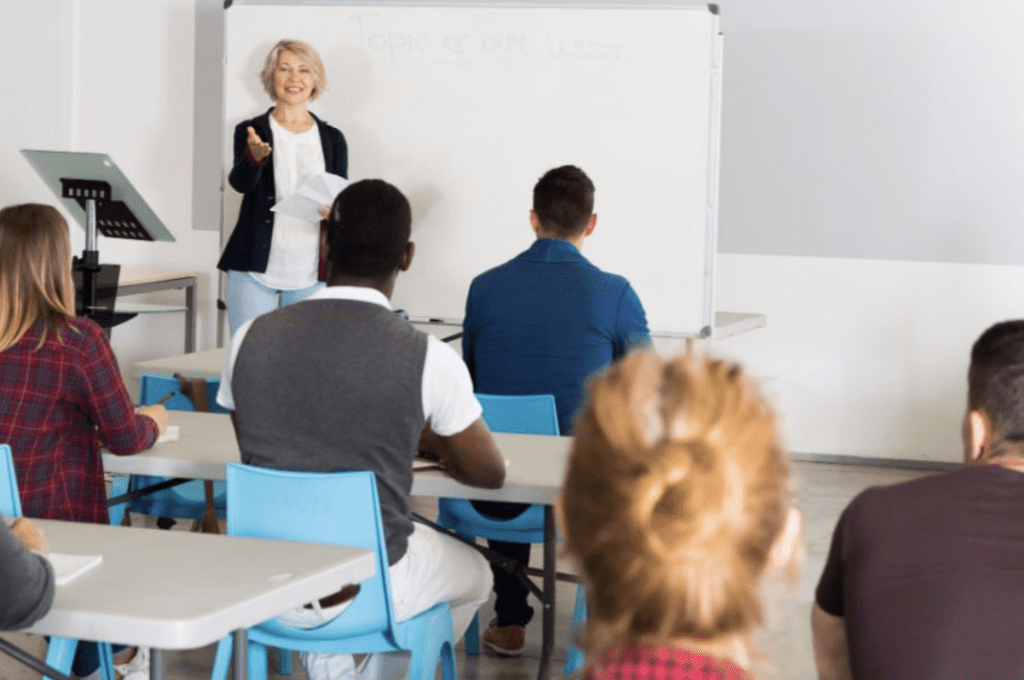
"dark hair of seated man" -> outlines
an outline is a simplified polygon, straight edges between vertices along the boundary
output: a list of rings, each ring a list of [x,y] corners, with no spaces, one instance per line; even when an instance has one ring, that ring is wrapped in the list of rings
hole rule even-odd
[[[411,232],[411,209],[408,200],[396,187],[380,179],[367,179],[350,184],[336,197],[326,222],[328,257],[331,268],[330,283],[335,285],[337,277],[352,278],[385,278],[401,268],[408,249]]]
[[[593,212],[595,188],[593,183],[583,170],[573,165],[567,165],[548,170],[534,186],[533,199],[533,210],[538,219],[540,230],[539,235],[564,239],[573,239],[581,235],[587,228]]]

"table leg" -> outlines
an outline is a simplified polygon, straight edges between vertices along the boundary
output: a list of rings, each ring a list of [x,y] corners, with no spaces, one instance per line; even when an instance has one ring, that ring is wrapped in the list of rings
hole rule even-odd
[[[243,628],[233,632],[232,674],[231,674],[232,680],[248,680],[248,646],[247,629]]]
[[[196,300],[196,286],[197,282],[196,278],[192,278],[190,284],[185,286],[185,304],[186,308],[185,317],[185,354],[195,352]]]
[[[547,504],[544,508],[544,525],[545,539],[543,547],[543,610],[542,643],[540,664],[538,672],[538,680],[548,680],[553,651],[555,631],[556,589],[556,575],[557,569],[556,560],[557,546],[556,527],[553,506]]]
[[[166,676],[166,662],[164,650],[156,648],[150,648],[150,680],[165,680]]]

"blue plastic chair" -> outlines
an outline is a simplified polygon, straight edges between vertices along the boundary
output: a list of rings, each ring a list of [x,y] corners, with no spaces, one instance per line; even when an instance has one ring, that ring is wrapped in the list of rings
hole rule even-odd
[[[149,516],[194,519],[201,519],[206,509],[204,485],[203,480],[196,480],[164,490],[131,501],[131,511]],[[140,403],[145,405],[154,404],[167,395],[180,389],[178,378],[146,374],[141,377]],[[111,489],[112,497],[158,483],[169,478],[149,475],[131,475],[130,478],[120,477],[115,479]],[[169,410],[180,411],[195,411],[195,406],[189,398],[179,392],[163,405]],[[216,403],[216,394],[219,388],[219,380],[208,380],[206,386],[210,413],[229,413]],[[224,482],[214,482],[214,505],[220,518],[225,518],[225,500],[226,488]],[[111,508],[111,520],[113,524],[120,524],[125,510],[124,504]]]
[[[299,629],[271,620],[249,629],[249,680],[267,680],[267,645],[293,650],[343,654],[387,652],[403,650],[411,651],[409,680],[434,680],[439,659],[444,680],[457,680],[450,606],[443,602],[405,621],[395,622],[392,601],[386,550],[375,475],[371,472],[315,473],[283,471],[231,463],[227,467],[229,535],[359,546],[375,552],[376,576],[361,584],[360,591],[348,608],[336,618],[314,629]],[[213,680],[225,680],[232,650],[232,638],[225,638],[219,643],[212,673]]]
[[[444,498],[439,500],[438,526],[454,531],[465,538],[483,537],[492,540],[521,543],[544,543],[544,505],[534,504],[517,517],[510,519],[496,519],[480,514],[468,500]],[[476,394],[483,409],[483,418],[490,430],[497,432],[550,435],[560,435],[554,397],[550,395],[500,395]],[[467,655],[478,655],[480,642],[479,616],[475,615],[464,637]]]
[[[16,474],[14,469],[12,452],[9,445],[3,444],[0,448],[0,514],[9,517],[22,517],[22,510]],[[71,669],[79,641],[75,639],[55,637],[50,637],[45,662],[50,667],[67,675],[71,675]],[[109,643],[99,642],[100,667],[103,680],[114,680],[112,651]]]

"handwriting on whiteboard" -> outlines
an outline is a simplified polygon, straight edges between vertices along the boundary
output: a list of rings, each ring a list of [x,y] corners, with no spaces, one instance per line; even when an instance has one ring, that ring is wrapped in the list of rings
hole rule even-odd
[[[604,37],[557,34],[547,29],[539,29],[535,32],[491,30],[458,30],[450,32],[420,31],[387,25],[378,14],[358,14],[351,19],[358,23],[360,46],[364,54],[375,60],[397,63],[414,60],[436,61],[458,67],[495,64],[504,61],[554,61],[566,63],[574,62],[613,66],[625,64],[630,57],[625,43]]]

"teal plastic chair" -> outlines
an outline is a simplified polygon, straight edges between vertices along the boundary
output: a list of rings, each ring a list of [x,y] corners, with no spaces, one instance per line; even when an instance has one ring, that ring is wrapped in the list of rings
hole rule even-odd
[[[131,501],[130,507],[132,512],[157,517],[181,518],[197,520],[202,518],[206,508],[203,480],[195,480],[190,482],[150,494]],[[146,374],[141,377],[140,403],[144,405],[154,404],[167,395],[180,389],[178,378]],[[116,496],[164,481],[169,478],[149,475],[132,475],[115,478],[111,488],[111,497]],[[195,411],[193,401],[179,392],[163,405],[170,411]],[[230,412],[216,404],[216,395],[219,388],[219,380],[208,380],[206,388],[210,413],[226,413]],[[214,504],[220,519],[225,517],[226,488],[224,482],[214,482]],[[126,507],[122,504],[111,508],[111,522],[119,525]]]
[[[0,514],[9,517],[22,517],[22,509],[16,474],[14,469],[12,452],[9,445],[3,444],[0,448]],[[45,662],[50,667],[67,675],[71,675],[71,669],[79,641],[75,639],[55,637],[50,637]],[[103,680],[114,680],[114,673],[112,651],[109,643],[99,642],[100,667]]]
[[[376,559],[376,575],[361,585],[361,589],[348,608],[336,618],[314,629],[299,629],[271,620],[249,629],[249,680],[267,680],[267,645],[289,650],[345,654],[387,652],[405,650],[411,651],[409,680],[434,680],[439,659],[444,680],[457,680],[450,606],[443,602],[405,621],[397,622],[394,617],[385,542],[376,482],[373,472],[316,473],[283,471],[231,463],[227,465],[228,535],[358,546],[372,551]],[[232,651],[231,637],[219,642],[212,673],[213,680],[225,680]]]
[[[544,505],[535,504],[513,519],[496,519],[480,514],[467,499],[441,498],[439,502],[438,525],[455,532],[467,539],[481,537],[493,540],[521,543],[544,543]],[[500,395],[476,394],[483,410],[482,418],[493,432],[549,435],[560,435],[554,397],[550,395]],[[475,615],[464,637],[467,655],[478,655],[480,642],[479,616]]]

